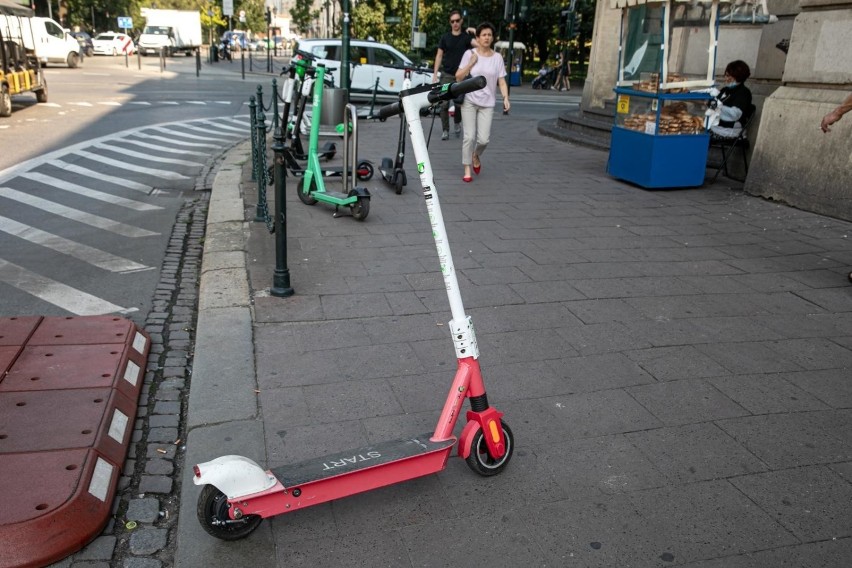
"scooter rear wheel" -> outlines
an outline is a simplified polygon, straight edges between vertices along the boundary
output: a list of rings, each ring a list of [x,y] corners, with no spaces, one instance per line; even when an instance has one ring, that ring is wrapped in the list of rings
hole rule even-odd
[[[238,540],[244,538],[254,531],[260,524],[264,518],[256,515],[249,515],[237,520],[230,519],[228,515],[229,506],[226,496],[213,485],[205,485],[202,490],[197,503],[197,517],[203,529],[212,536],[222,540],[229,541]]]
[[[315,205],[318,201],[312,197],[310,193],[305,193],[303,189],[303,185],[299,179],[299,183],[296,184],[296,191],[299,198],[304,204],[309,205]]]
[[[352,215],[354,219],[361,221],[365,220],[369,212],[370,200],[369,198],[359,197],[355,203],[350,206],[350,210]]]
[[[483,476],[492,476],[501,472],[509,462],[512,456],[514,447],[514,441],[511,429],[501,419],[501,426],[506,445],[506,450],[503,456],[496,459],[490,456],[487,446],[483,431],[480,429],[473,438],[470,455],[466,459],[467,465],[474,471]]]
[[[357,178],[362,181],[369,181],[373,177],[374,173],[374,168],[371,162],[367,161],[361,161],[358,165],[356,170],[357,174]]]

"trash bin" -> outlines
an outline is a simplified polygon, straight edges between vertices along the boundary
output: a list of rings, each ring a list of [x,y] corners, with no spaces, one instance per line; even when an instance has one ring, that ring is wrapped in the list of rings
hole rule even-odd
[[[321,124],[331,126],[336,126],[343,122],[344,114],[344,110],[346,103],[346,89],[341,89],[324,87],[320,120]]]

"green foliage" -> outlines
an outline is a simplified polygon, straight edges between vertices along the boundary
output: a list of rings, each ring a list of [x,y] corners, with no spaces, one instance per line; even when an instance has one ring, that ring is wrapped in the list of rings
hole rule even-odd
[[[291,28],[300,31],[303,35],[310,29],[312,21],[319,16],[319,10],[312,10],[312,0],[296,0],[294,6],[290,9],[291,23]]]
[[[352,14],[353,23],[351,33],[353,38],[364,39],[371,37],[377,41],[391,45],[404,52],[409,51],[411,39],[411,0],[363,0],[356,4]],[[400,19],[399,23],[386,23],[386,17],[394,17]]]

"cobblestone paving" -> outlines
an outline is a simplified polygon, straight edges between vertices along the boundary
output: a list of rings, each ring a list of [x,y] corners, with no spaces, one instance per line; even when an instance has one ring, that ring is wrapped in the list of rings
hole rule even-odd
[[[183,425],[192,367],[193,344],[197,314],[198,290],[209,193],[197,193],[187,200],[178,215],[169,241],[151,311],[144,322],[144,329],[150,334],[152,342],[147,371],[139,401],[135,428],[113,506],[113,516],[100,536],[79,552],[53,565],[57,568],[96,568],[100,567],[157,568],[173,565],[180,491],[179,483],[185,439]]]

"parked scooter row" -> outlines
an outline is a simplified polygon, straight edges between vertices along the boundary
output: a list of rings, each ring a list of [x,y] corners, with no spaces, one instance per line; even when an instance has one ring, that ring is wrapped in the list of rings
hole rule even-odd
[[[344,149],[344,167],[321,166],[320,159],[331,159],[336,153],[336,146],[332,143],[326,143],[321,150],[319,144],[323,96],[323,91],[326,85],[326,68],[321,63],[313,67],[314,55],[299,51],[289,66],[281,73],[287,76],[282,87],[284,103],[283,115],[288,135],[285,151],[285,162],[291,174],[302,180],[297,191],[301,201],[309,206],[321,202],[335,205],[335,216],[339,216],[341,207],[347,208],[356,220],[365,220],[369,211],[370,192],[365,188],[351,186],[356,181],[367,181],[373,177],[373,168],[370,162],[357,160],[357,117],[355,112],[345,111],[351,118],[344,119],[344,125],[352,124],[352,128],[342,128]],[[304,151],[301,142],[301,126],[309,99],[311,104],[311,123],[308,149]],[[342,191],[330,191],[325,186],[325,179],[339,177],[344,181]],[[307,160],[305,167],[298,163],[302,159]]]

